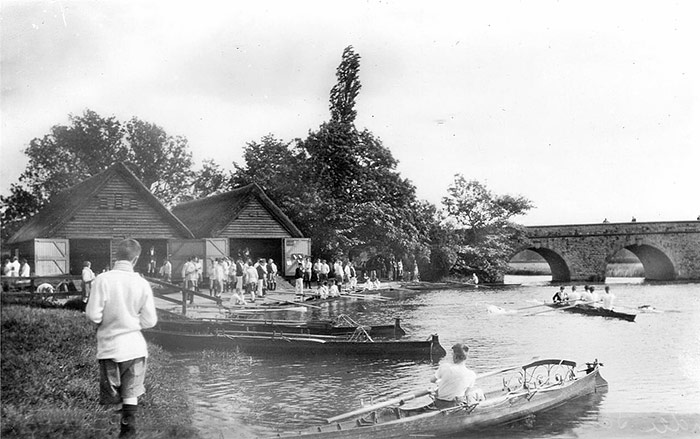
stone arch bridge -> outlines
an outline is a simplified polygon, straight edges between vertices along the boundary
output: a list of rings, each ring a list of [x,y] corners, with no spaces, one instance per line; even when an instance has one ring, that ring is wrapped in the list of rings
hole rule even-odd
[[[676,221],[672,222],[639,222],[568,225],[530,226],[525,228],[530,242],[521,244],[516,253],[528,249],[538,253],[549,263],[552,273],[552,280],[560,282],[575,281],[604,281],[607,264],[616,253],[624,248],[635,254],[644,266],[645,276],[647,280],[681,280],[700,279],[700,221]]]

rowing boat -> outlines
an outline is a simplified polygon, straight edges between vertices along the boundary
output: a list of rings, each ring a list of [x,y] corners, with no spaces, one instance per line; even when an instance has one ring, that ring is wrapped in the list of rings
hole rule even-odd
[[[348,316],[342,314],[333,320],[316,320],[302,321],[274,319],[251,316],[247,318],[220,318],[214,319],[202,318],[194,319],[181,317],[165,311],[159,310],[159,319],[156,329],[168,331],[207,334],[225,331],[252,332],[273,332],[293,334],[348,336],[354,334],[360,327],[372,337],[385,338],[399,338],[407,334],[400,325],[400,319],[396,318],[394,324],[388,325],[360,325]]]
[[[545,305],[553,309],[561,309],[561,310],[575,313],[589,315],[620,319],[632,322],[636,319],[636,314],[625,313],[600,307],[583,304],[577,304],[573,306],[565,301],[560,303],[545,303]]]
[[[330,355],[371,356],[383,356],[405,358],[422,358],[437,360],[445,356],[446,352],[439,342],[438,336],[434,334],[425,340],[375,340],[363,330],[359,330],[351,336],[335,336],[311,335],[275,332],[231,331],[225,330],[207,334],[151,328],[142,331],[146,339],[165,348],[183,350],[220,349],[240,349],[249,353],[293,355],[307,357]]]
[[[607,390],[607,382],[599,375],[599,362],[587,363],[586,371],[576,371],[576,362],[560,359],[545,359],[531,362],[514,371],[508,370],[497,376],[502,379],[498,388],[484,394],[485,398],[478,402],[466,403],[439,410],[432,404],[406,408],[406,401],[428,392],[418,392],[377,404],[328,419],[327,424],[301,431],[278,433],[276,437],[332,438],[346,438],[365,439],[376,438],[437,437],[490,428],[522,419],[568,403],[578,398]],[[348,421],[340,421],[348,418],[354,418]]]

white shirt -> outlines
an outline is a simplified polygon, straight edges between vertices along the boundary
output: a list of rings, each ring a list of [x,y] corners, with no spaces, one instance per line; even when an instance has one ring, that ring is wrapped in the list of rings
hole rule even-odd
[[[603,295],[602,300],[603,302],[602,307],[605,309],[612,310],[613,306],[613,302],[615,298],[615,295],[611,293],[607,293]]]
[[[28,263],[25,263],[25,264],[21,266],[19,276],[22,277],[30,277],[30,267]]]
[[[467,390],[475,385],[476,379],[476,374],[466,367],[464,363],[457,364],[450,362],[441,364],[436,372],[435,376],[438,389],[437,394],[437,398],[448,401],[464,397]]]
[[[97,335],[97,359],[111,359],[117,362],[121,362],[137,358],[148,356],[146,342],[140,330],[152,327],[157,323],[157,317],[152,290],[149,283],[138,274],[134,272],[131,263],[127,261],[117,261],[112,270],[98,275],[93,282],[93,289],[86,307],[86,315],[93,322],[98,324]]]
[[[84,267],[82,271],[82,281],[86,283],[93,281],[95,278],[94,272],[88,267]]]

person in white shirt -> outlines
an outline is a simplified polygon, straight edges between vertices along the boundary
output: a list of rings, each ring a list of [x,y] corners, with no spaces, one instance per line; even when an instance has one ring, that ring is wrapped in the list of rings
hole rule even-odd
[[[431,381],[437,383],[437,389],[434,402],[436,408],[439,409],[454,407],[466,402],[473,402],[474,399],[481,399],[476,396],[479,392],[475,388],[476,378],[476,374],[466,367],[466,362],[469,346],[458,343],[452,346],[453,354],[452,362],[443,362],[438,369]]]
[[[609,286],[605,286],[604,290],[606,291],[602,297],[602,306],[604,309],[611,310],[613,309],[613,302],[615,298],[614,294],[610,293],[610,288]]]
[[[589,290],[590,287],[587,285],[585,286],[584,287],[584,291],[581,295],[581,300],[582,302],[586,302],[586,304],[589,304],[593,302],[593,296]]]
[[[337,282],[334,278],[334,280],[331,280],[331,284],[329,289],[329,293],[328,293],[330,297],[339,297],[340,295],[340,291],[337,284]],[[326,287],[326,283],[324,283],[324,287]]]
[[[17,256],[14,256],[11,261],[9,265],[10,270],[9,275],[11,277],[15,277],[19,276],[20,268],[20,264]]]
[[[577,291],[577,287],[576,286],[572,286],[571,288],[571,292],[568,294],[567,299],[568,303],[572,305],[577,303],[576,302],[581,299],[581,294]]]
[[[268,275],[267,284],[267,289],[272,291],[276,289],[277,284],[276,279],[278,271],[277,267],[273,260],[269,258],[267,266]]]
[[[591,286],[589,290],[590,292],[591,298],[593,302],[591,305],[594,306],[600,306],[601,298],[601,297],[600,293],[596,292],[594,286]]]
[[[83,265],[84,265],[81,275],[81,284],[83,295],[83,301],[87,302],[90,296],[92,284],[95,278],[95,274],[91,269],[91,261],[85,261]]]
[[[244,282],[246,285],[246,289],[250,294],[251,298],[251,302],[255,302],[256,298],[256,292],[258,284],[258,272],[252,261],[249,260],[247,266],[245,270],[244,278]]]
[[[136,415],[139,397],[145,392],[144,382],[148,353],[147,344],[140,330],[156,326],[157,317],[152,290],[149,283],[133,270],[141,252],[141,245],[135,239],[125,239],[117,244],[116,255],[117,260],[113,269],[96,277],[94,281],[91,296],[86,307],[86,317],[97,325],[97,356],[100,372],[100,405],[121,404],[120,437],[133,437],[136,433]]]

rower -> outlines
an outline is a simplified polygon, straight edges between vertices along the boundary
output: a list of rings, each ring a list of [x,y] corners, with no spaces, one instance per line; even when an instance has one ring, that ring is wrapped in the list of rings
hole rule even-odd
[[[555,303],[560,303],[566,299],[564,299],[565,293],[565,287],[561,285],[559,291],[555,293],[556,294],[552,297],[552,301]]]
[[[604,291],[605,289],[605,293],[602,297],[602,303],[603,301],[602,307],[607,310],[612,310],[613,308],[613,303],[615,296],[614,294],[610,293],[610,288],[609,286],[605,286]]]
[[[476,374],[466,367],[467,354],[469,349],[467,345],[458,343],[452,346],[453,354],[453,361],[443,363],[438,369],[430,382],[436,382],[438,386],[435,397],[434,404],[437,409],[442,409],[457,406],[464,403],[473,403],[483,400],[483,393],[474,388],[476,379]]]
[[[571,291],[568,295],[567,299],[570,304],[576,304],[577,301],[581,299],[581,294],[577,291],[577,287],[575,285],[571,286]]]
[[[593,302],[594,298],[590,290],[591,289],[593,289],[587,285],[584,287],[584,291],[581,295],[581,299],[583,302],[587,302],[587,304]]]
[[[601,298],[601,297],[600,293],[596,292],[594,286],[591,286],[589,291],[590,291],[591,296],[594,303],[592,305],[598,307],[596,306],[600,306]]]

